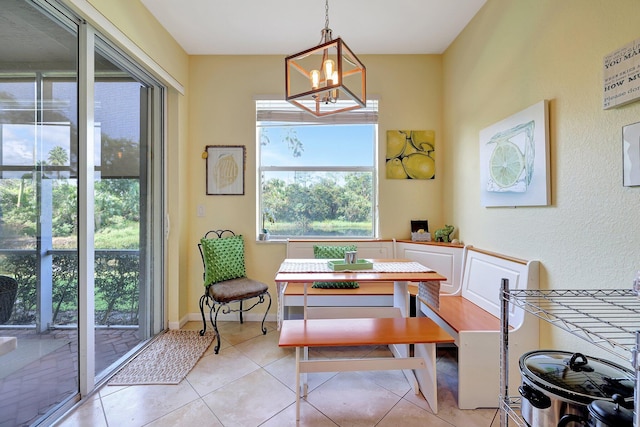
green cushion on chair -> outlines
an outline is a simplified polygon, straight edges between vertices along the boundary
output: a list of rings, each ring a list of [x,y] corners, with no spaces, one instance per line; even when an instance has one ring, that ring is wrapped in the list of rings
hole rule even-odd
[[[336,246],[334,245],[314,245],[314,257],[317,259],[344,259],[346,251],[357,251],[357,245]],[[358,282],[352,281],[347,282],[314,282],[311,288],[332,289],[350,289],[359,288]]]
[[[208,239],[202,237],[201,242],[205,267],[205,286],[214,283],[246,276],[244,253],[244,243],[242,235],[239,235],[231,237]]]

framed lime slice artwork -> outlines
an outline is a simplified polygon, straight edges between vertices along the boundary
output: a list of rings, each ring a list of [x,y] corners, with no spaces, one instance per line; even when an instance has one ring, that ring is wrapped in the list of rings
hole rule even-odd
[[[548,117],[548,101],[544,100],[495,124],[480,131],[480,169],[481,201],[483,206],[535,206],[550,204]]]

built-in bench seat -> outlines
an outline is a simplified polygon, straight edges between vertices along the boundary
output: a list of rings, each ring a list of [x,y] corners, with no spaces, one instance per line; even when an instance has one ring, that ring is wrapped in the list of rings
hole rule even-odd
[[[499,403],[500,383],[500,290],[502,279],[509,280],[509,289],[537,289],[539,278],[539,263],[535,261],[526,261],[467,246],[464,251],[464,265],[462,273],[460,290],[453,294],[440,294],[437,300],[427,299],[421,291],[418,296],[418,316],[425,316],[430,318],[454,337],[458,352],[458,406],[462,409],[473,409],[483,407],[497,407]],[[518,372],[518,358],[526,352],[537,349],[539,344],[538,319],[520,309],[512,307],[509,314],[510,371]],[[519,380],[516,375],[512,375],[510,387],[517,390]]]
[[[485,310],[472,302],[461,296],[455,297],[442,296],[439,301],[439,307],[435,311],[438,316],[454,331],[458,334],[462,331],[500,331],[500,319]]]
[[[300,420],[300,395],[306,396],[306,385],[301,392],[301,377],[307,373],[376,370],[412,370],[426,399],[435,413],[437,413],[436,372],[436,343],[453,343],[453,338],[430,319],[425,317],[397,317],[393,318],[354,318],[347,321],[343,319],[322,319],[290,320],[284,321],[280,333],[279,346],[284,347],[296,347],[296,419]],[[414,344],[414,357],[365,358],[361,359],[309,359],[300,352],[309,347],[391,345]],[[418,385],[414,384],[414,391],[418,393]]]

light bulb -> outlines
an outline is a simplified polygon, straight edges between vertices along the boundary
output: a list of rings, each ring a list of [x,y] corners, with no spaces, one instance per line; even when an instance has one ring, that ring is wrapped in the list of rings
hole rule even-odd
[[[333,78],[334,68],[335,70],[335,64],[333,60],[327,59],[324,63],[324,74],[326,79],[329,80]]]
[[[319,85],[320,76],[320,72],[317,70],[311,70],[310,75],[310,77],[312,89],[318,89]]]
[[[331,78],[331,79],[333,82],[333,84],[339,84],[338,73],[337,71],[333,71]]]

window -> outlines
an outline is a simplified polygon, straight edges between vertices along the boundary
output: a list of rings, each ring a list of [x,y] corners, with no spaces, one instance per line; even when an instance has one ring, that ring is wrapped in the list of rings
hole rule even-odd
[[[259,157],[258,190],[258,231],[268,230],[271,239],[283,239],[289,237],[337,237],[372,238],[376,236],[377,154],[377,101],[369,101],[366,108],[317,119],[284,101],[256,101],[257,113],[257,140]]]

